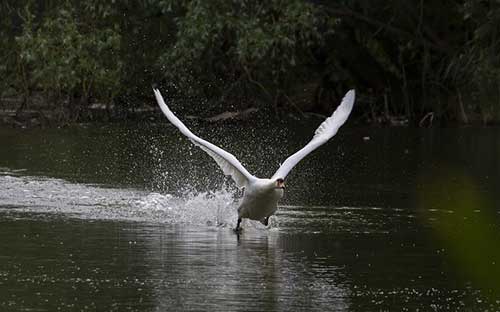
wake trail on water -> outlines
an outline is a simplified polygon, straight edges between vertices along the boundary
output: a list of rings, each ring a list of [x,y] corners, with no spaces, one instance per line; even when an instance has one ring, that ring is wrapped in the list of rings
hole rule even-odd
[[[237,208],[239,203],[238,190],[222,187],[215,191],[199,192],[191,190],[183,191],[175,190],[165,193],[151,192],[139,189],[111,187],[100,185],[77,183],[55,178],[28,175],[23,171],[6,170],[0,167],[0,220],[13,220],[24,219],[40,221],[50,221],[56,218],[61,219],[99,220],[141,222],[157,224],[196,226],[219,228],[235,228],[237,218]],[[296,233],[320,233],[324,231],[353,234],[380,233],[387,233],[394,230],[393,224],[401,221],[411,226],[417,215],[410,209],[392,209],[377,207],[350,207],[289,205],[279,205],[278,213],[271,218],[270,226],[266,227],[259,222],[244,219],[244,229],[267,230]],[[433,215],[443,212],[428,211]]]
[[[2,171],[0,175],[0,215],[22,218],[66,217],[83,219],[106,220],[120,220],[174,224],[182,224],[220,226],[232,226],[236,223],[238,202],[232,190],[221,189],[213,192],[202,192],[186,191],[179,195],[163,194],[132,189],[124,189],[107,187],[96,185],[73,183],[65,180],[45,177],[20,176],[15,173]]]

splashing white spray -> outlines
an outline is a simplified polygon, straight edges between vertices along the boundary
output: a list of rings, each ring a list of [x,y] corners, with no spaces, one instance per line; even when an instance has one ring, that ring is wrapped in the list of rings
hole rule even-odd
[[[232,193],[226,190],[220,190],[215,192],[209,192],[197,193],[189,192],[180,197],[175,196],[168,194],[164,195],[156,193],[151,193],[135,201],[134,206],[140,211],[150,216],[154,216],[156,220],[166,223],[179,224],[194,224],[201,225],[205,224],[210,225],[224,226],[234,223],[237,217],[236,209],[237,205]]]
[[[73,183],[64,180],[41,177],[0,175],[0,214],[11,215],[22,213],[26,217],[35,217],[51,215],[85,219],[123,220],[173,224],[191,224],[195,225],[232,226],[237,218],[237,202],[232,191],[223,189],[213,192],[204,192],[200,193],[188,192],[178,196],[168,194],[150,193],[138,190],[100,187],[92,185]]]

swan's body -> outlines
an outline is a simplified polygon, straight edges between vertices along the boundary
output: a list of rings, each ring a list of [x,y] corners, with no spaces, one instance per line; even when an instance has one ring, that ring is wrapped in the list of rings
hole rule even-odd
[[[237,186],[244,189],[244,195],[238,209],[238,221],[236,230],[239,230],[242,218],[246,218],[260,221],[267,226],[268,218],[276,212],[278,202],[282,197],[284,193],[284,180],[292,168],[303,158],[318,147],[325,143],[336,134],[341,125],[345,123],[353,107],[355,96],[354,90],[350,90],[344,97],[341,103],[332,115],[328,118],[319,126],[310,142],[304,147],[289,157],[280,167],[270,179],[262,179],[251,175],[233,155],[193,134],[169,109],[159,91],[154,89],[156,99],[162,111],[172,124],[178,128],[184,135],[208,154],[214,159],[226,175],[230,175],[237,185]]]
[[[248,184],[248,185],[245,189],[244,195],[238,210],[239,218],[246,218],[260,221],[267,225],[267,218],[274,214],[277,209],[277,204],[284,194],[284,189],[276,186],[276,182],[271,179],[257,179]]]

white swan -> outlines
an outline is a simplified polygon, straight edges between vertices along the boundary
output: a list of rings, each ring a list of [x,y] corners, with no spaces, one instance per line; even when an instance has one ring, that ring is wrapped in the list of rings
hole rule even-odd
[[[289,172],[300,160],[334,136],[347,119],[352,109],[355,98],[355,91],[351,90],[345,95],[341,103],[330,117],[325,120],[317,129],[311,141],[304,147],[286,159],[285,161],[270,179],[262,179],[251,175],[233,155],[207,141],[202,139],[191,132],[172,112],[165,103],[163,97],[158,89],[153,89],[157,101],[162,111],[171,123],[179,129],[184,135],[208,154],[215,160],[225,174],[231,176],[239,188],[244,188],[244,193],[243,198],[238,209],[238,216],[237,225],[235,231],[239,231],[242,218],[246,218],[259,221],[266,225],[268,224],[268,218],[276,212],[278,201],[282,198],[285,186],[284,181]]]

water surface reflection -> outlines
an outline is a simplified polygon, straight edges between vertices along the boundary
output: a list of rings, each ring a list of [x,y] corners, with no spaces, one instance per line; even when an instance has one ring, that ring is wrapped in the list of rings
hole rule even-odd
[[[462,213],[459,206],[436,201],[444,195],[471,190],[486,203],[497,203],[500,199],[497,189],[500,185],[500,131],[496,129],[421,130],[403,129],[344,129],[343,134],[301,164],[290,177],[286,197],[268,230],[256,223],[246,223],[244,233],[238,238],[231,230],[235,222],[238,194],[219,173],[210,159],[177,136],[173,129],[116,127],[22,131],[1,129],[0,137],[0,310],[77,311],[159,311],[172,310],[251,311],[274,310],[278,311],[467,310],[479,311],[500,309],[500,301],[494,289],[489,289],[470,276],[457,259],[455,242],[461,229],[447,217]],[[207,138],[234,152],[252,172],[265,176],[275,170],[272,164],[306,142],[315,125],[301,124],[296,128],[283,130],[271,139],[266,129],[253,129],[245,132],[234,125],[208,132],[204,125],[195,126]],[[467,229],[486,222],[489,233],[500,233],[499,210],[495,205],[479,204],[460,219]],[[443,167],[467,177],[466,184],[452,177],[435,187],[424,189]],[[488,262],[497,261],[494,253],[488,253]],[[261,154],[253,155],[257,145],[263,148]],[[431,201],[421,201],[423,193]]]

